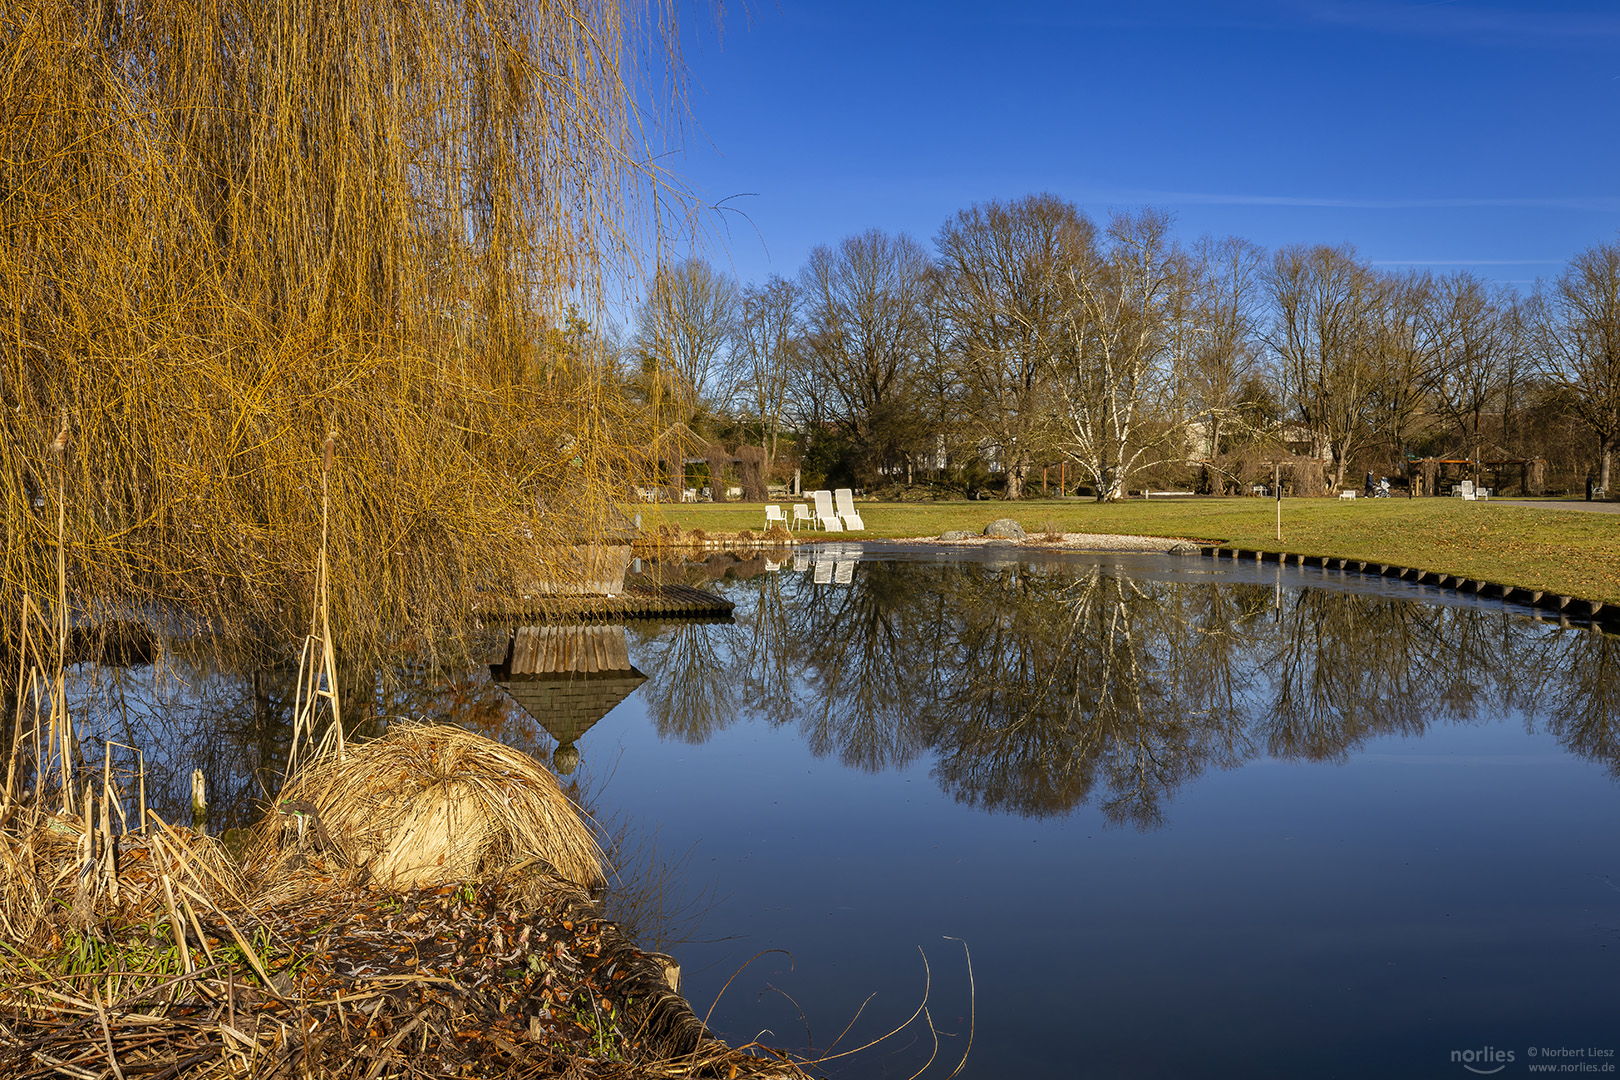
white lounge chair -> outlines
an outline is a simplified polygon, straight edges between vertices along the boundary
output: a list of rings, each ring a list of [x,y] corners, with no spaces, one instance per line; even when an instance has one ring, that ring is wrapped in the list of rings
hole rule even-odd
[[[832,493],[824,489],[811,492],[815,510],[815,523],[817,527],[831,531],[843,531],[844,526],[839,516],[834,510]]]
[[[800,503],[794,505],[792,520],[790,524],[790,529],[798,529],[802,523],[804,527],[812,527],[815,523],[807,504]]]
[[[855,560],[838,560],[833,563],[833,583],[845,585],[852,583]]]
[[[836,504],[836,512],[843,521],[845,529],[849,530],[864,531],[864,522],[853,506],[853,495],[851,489],[837,489],[834,493]]]
[[[765,527],[767,531],[774,524],[778,524],[785,528],[789,525],[780,505],[768,504],[765,508]]]
[[[819,559],[812,565],[812,584],[831,584],[832,580],[834,565],[831,560]]]

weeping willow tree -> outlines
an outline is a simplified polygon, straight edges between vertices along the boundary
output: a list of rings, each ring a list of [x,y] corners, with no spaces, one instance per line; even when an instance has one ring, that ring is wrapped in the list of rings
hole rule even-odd
[[[504,580],[547,573],[548,551],[598,531],[633,469],[625,401],[607,377],[594,336],[563,314],[575,302],[589,311],[603,284],[635,254],[655,177],[648,170],[637,55],[667,56],[668,21],[599,0],[0,0],[0,582],[7,598],[55,594],[58,509],[64,510],[70,605],[95,615],[155,604],[224,624],[286,626],[306,617],[322,530],[323,442],[336,433],[329,477],[333,620],[372,640],[458,618]]]

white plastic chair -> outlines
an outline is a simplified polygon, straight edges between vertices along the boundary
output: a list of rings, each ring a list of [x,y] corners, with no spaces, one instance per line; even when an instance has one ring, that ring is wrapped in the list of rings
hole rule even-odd
[[[765,508],[765,527],[767,531],[774,524],[779,524],[785,529],[789,524],[780,506],[775,504],[768,504]]]
[[[845,529],[849,530],[864,531],[864,522],[854,507],[852,489],[837,489],[834,493],[836,504],[836,512],[843,521]]]
[[[815,510],[815,523],[817,527],[831,531],[843,531],[844,526],[839,516],[834,510],[832,493],[823,489],[811,492]]]
[[[798,529],[802,523],[804,527],[812,527],[815,523],[807,504],[800,503],[793,506],[793,517],[789,529]]]
[[[1464,480],[1459,486],[1459,492],[1461,499],[1469,501],[1474,501],[1477,497],[1475,486],[1473,482]]]

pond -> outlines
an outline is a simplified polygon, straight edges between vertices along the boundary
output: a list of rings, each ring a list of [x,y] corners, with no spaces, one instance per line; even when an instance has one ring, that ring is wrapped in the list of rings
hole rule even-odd
[[[511,654],[449,678],[409,664],[349,695],[369,715],[454,718],[551,757],[623,843],[620,853],[644,883],[621,899],[629,922],[677,954],[692,1004],[728,1039],[835,1055],[900,1032],[822,1068],[847,1077],[949,1075],[972,1043],[962,1076],[1431,1076],[1525,1070],[1559,1048],[1599,1053],[1579,1060],[1613,1071],[1620,937],[1620,638],[1533,620],[1522,608],[1351,573],[1137,554],[822,544],[775,568],[758,558],[711,585],[737,604],[735,621],[594,628],[598,673],[562,681],[541,672],[549,630],[519,630]],[[224,827],[244,820],[256,794],[254,772],[283,758],[289,677],[171,661],[155,681],[100,675],[79,700],[91,728],[149,747],[157,802],[179,802],[192,764],[208,772]]]

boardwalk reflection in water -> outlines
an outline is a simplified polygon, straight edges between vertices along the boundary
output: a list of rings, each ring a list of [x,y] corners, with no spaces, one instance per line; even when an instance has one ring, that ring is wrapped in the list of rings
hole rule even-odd
[[[836,545],[796,555],[790,569],[729,588],[739,606],[735,624],[670,626],[631,633],[647,676],[646,707],[660,734],[694,744],[741,720],[795,726],[813,753],[867,771],[900,767],[931,754],[936,782],[964,803],[1031,816],[1061,815],[1094,802],[1111,822],[1159,826],[1178,787],[1209,769],[1235,767],[1258,757],[1338,763],[1382,736],[1420,734],[1431,724],[1467,723],[1513,710],[1535,719],[1576,755],[1600,761],[1620,778],[1620,639],[1588,631],[1551,628],[1501,606],[1432,604],[1387,593],[1180,578],[1080,560],[1009,557],[969,561],[867,561],[857,567],[858,549]]]
[[[511,634],[505,659],[490,668],[492,678],[518,706],[557,742],[550,759],[558,775],[572,774],[580,763],[576,742],[582,735],[647,680],[630,662],[625,628],[621,625],[518,626]]]

